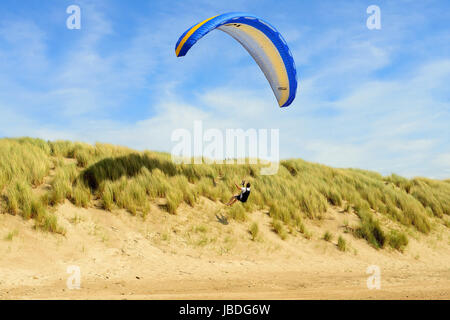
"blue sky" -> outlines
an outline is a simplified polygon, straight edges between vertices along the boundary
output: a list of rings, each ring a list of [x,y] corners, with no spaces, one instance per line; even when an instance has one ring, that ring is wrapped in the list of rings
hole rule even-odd
[[[408,176],[450,178],[450,3],[446,1],[265,1],[238,0],[218,1],[87,1],[2,0],[0,6],[0,137],[29,136],[47,139],[63,139],[120,144],[135,148],[168,151],[172,150],[171,133],[176,128],[192,128],[194,120],[203,120],[205,128],[280,128],[280,154],[282,158],[297,157],[337,167],[355,167],[379,171],[384,174],[396,173]],[[247,52],[232,38],[219,31],[208,34],[183,58],[175,58],[174,47],[180,35],[190,26],[211,16],[230,11],[247,11],[268,20],[281,32],[291,48],[299,74],[299,88],[296,99],[290,107],[280,110],[264,76]],[[73,4],[81,6],[82,30],[68,30],[66,8]],[[381,30],[368,30],[366,8],[373,3],[381,8]]]

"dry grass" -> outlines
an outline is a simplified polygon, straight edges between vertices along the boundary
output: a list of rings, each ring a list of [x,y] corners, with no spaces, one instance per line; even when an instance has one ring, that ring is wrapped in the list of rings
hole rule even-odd
[[[274,231],[274,232],[278,234],[282,240],[285,240],[287,237],[287,233],[283,224],[281,221],[277,220],[274,219],[272,222],[272,227]]]
[[[272,176],[260,176],[260,165],[229,165],[206,164],[198,165],[174,165],[169,154],[152,152],[138,152],[122,147],[98,143],[94,145],[64,141],[47,142],[39,139],[0,139],[0,190],[2,194],[1,206],[3,211],[35,219],[40,229],[63,232],[58,230],[56,217],[48,213],[49,209],[68,199],[80,207],[90,207],[94,199],[99,199],[105,210],[124,209],[135,215],[146,215],[150,213],[151,203],[165,197],[165,209],[171,214],[176,214],[182,202],[194,207],[202,196],[214,201],[225,203],[237,191],[232,183],[246,179],[252,183],[252,194],[246,204],[236,203],[232,208],[224,208],[224,213],[231,219],[241,222],[246,221],[250,213],[257,210],[267,211],[273,222],[274,231],[285,239],[288,230],[296,230],[311,239],[311,234],[305,227],[304,220],[321,220],[330,206],[342,207],[349,214],[356,213],[361,221],[354,234],[365,239],[376,248],[382,248],[387,244],[399,250],[406,246],[408,237],[383,229],[372,213],[377,212],[399,225],[415,229],[425,234],[430,233],[434,220],[448,226],[450,211],[450,181],[440,181],[423,178],[407,179],[395,175],[384,177],[376,173],[357,169],[337,169],[296,159],[281,161],[279,172]],[[44,177],[48,176],[52,167],[55,167],[50,190],[43,196],[36,196],[32,189],[43,183]]]
[[[250,226],[249,231],[249,232],[251,236],[252,241],[255,241],[259,235],[259,227],[257,223],[255,222]]]
[[[361,209],[356,212],[361,220],[361,224],[355,231],[355,235],[358,237],[363,238],[367,240],[369,244],[376,248],[383,248],[386,243],[386,236],[379,223],[372,215],[369,210],[365,209]]]
[[[395,230],[392,230],[389,235],[388,240],[389,238],[389,245],[393,248],[400,251],[403,251],[408,244],[408,240],[407,236],[403,233]]]
[[[19,233],[18,230],[14,230],[10,232],[4,237],[5,242],[6,241],[11,241],[15,238],[14,237],[18,236]]]
[[[323,239],[328,242],[332,241],[333,237],[333,235],[328,231],[326,231],[323,236]]]
[[[347,244],[345,239],[341,236],[339,236],[337,244],[337,246],[339,250],[344,252],[347,251]]]

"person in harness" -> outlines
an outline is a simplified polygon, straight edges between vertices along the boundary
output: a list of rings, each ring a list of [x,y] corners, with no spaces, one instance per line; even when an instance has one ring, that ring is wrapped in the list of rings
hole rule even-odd
[[[239,202],[245,203],[247,200],[250,194],[250,185],[249,181],[245,187],[245,181],[243,180],[241,184],[241,187],[236,184],[234,185],[241,191],[239,195],[234,195],[226,205],[228,206],[232,206],[236,201],[241,201]]]

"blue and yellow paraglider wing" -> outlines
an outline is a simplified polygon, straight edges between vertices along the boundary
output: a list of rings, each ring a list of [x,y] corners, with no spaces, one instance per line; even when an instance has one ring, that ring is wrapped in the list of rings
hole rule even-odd
[[[179,39],[176,44],[175,52],[178,57],[184,56],[195,43],[205,35],[213,30],[218,29],[228,34],[238,41],[250,54],[262,70],[270,84],[278,102],[280,107],[286,107],[290,105],[295,98],[297,87],[297,75],[295,63],[292,55],[284,39],[278,31],[271,25],[267,22],[253,15],[244,13],[228,13],[216,16],[205,20],[193,26],[184,32]]]

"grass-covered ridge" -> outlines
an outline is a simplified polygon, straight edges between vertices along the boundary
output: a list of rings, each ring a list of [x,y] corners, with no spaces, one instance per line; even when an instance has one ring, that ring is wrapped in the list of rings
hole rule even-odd
[[[408,237],[400,230],[414,229],[425,234],[430,232],[435,222],[449,226],[450,204],[450,182],[423,178],[407,179],[395,175],[384,177],[377,173],[354,169],[337,169],[296,159],[281,161],[278,174],[270,176],[260,175],[260,166],[247,164],[241,165],[174,165],[169,154],[153,152],[137,152],[127,148],[103,144],[92,145],[66,141],[47,142],[39,139],[22,138],[18,139],[0,139],[0,184],[2,212],[21,215],[26,219],[35,219],[37,228],[54,232],[65,233],[58,225],[54,208],[68,199],[79,207],[89,207],[99,203],[107,210],[124,209],[135,215],[151,214],[151,203],[159,200],[169,214],[176,214],[178,207],[183,203],[194,207],[201,196],[220,202],[226,203],[235,191],[234,183],[246,179],[252,183],[252,192],[249,202],[226,209],[228,217],[240,221],[245,221],[249,213],[259,210],[266,212],[273,220],[274,231],[285,239],[288,233],[302,233],[307,238],[311,237],[304,223],[305,219],[320,220],[331,205],[340,208],[347,214],[356,214],[360,219],[360,225],[350,229],[356,237],[365,238],[373,247],[381,248],[387,245],[400,250],[408,244]],[[392,221],[397,228],[393,229],[382,225],[379,220],[380,215]],[[37,192],[46,178],[51,187],[44,192]],[[256,226],[251,234],[257,234]]]

